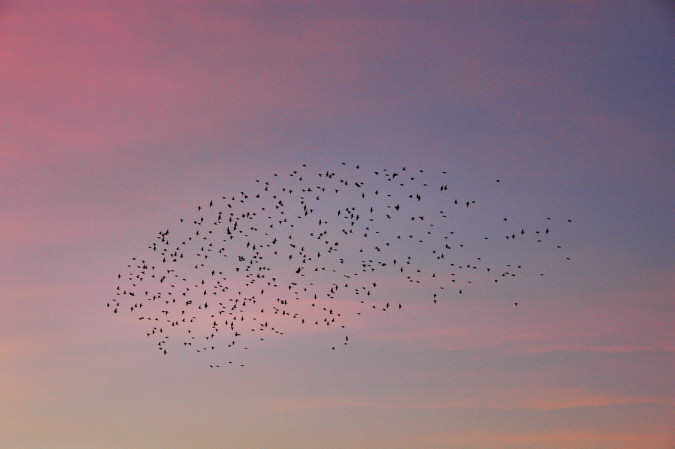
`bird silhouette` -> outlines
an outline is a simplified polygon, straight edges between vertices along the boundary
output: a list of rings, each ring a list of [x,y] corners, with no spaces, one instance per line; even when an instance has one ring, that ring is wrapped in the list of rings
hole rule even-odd
[[[432,175],[420,170],[382,168],[370,171],[358,164],[351,166],[344,162],[335,169],[310,170],[306,164],[285,174],[275,172],[269,180],[257,180],[251,189],[219,196],[196,206],[193,220],[180,218],[173,228],[163,228],[148,244],[142,255],[134,256],[117,278],[113,298],[105,304],[117,316],[128,312],[147,325],[146,334],[164,356],[175,340],[184,348],[211,355],[210,368],[245,364],[229,360],[233,351],[244,351],[271,335],[283,335],[308,326],[345,332],[352,317],[359,318],[365,313],[408,313],[403,301],[428,303],[432,307],[470,299],[474,286],[482,284],[495,289],[533,273],[543,276],[542,270],[526,269],[521,261],[503,260],[498,256],[527,258],[531,243],[547,243],[559,249],[562,245],[552,241],[557,223],[548,216],[544,223],[518,223],[517,228],[503,215],[494,215],[486,224],[497,235],[506,235],[506,239],[491,239],[478,224],[456,233],[457,225],[475,216],[482,203],[476,199],[453,193],[453,177],[445,170]],[[351,345],[355,340],[343,334],[341,347]],[[497,179],[500,189],[509,182]]]

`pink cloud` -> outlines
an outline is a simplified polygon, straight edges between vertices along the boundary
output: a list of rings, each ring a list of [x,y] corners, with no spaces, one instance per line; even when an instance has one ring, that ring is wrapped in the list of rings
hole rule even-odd
[[[544,447],[552,449],[567,449],[574,446],[589,447],[607,447],[608,444],[617,449],[665,449],[669,448],[668,442],[673,440],[663,433],[647,431],[641,432],[635,432],[569,431],[543,432],[521,431],[503,432],[481,430],[475,431],[432,433],[421,436],[420,444],[429,447],[441,447],[449,441],[459,445],[463,444],[469,447],[489,447],[497,449],[503,449],[519,447]]]
[[[126,22],[111,9],[86,3],[70,9],[58,9],[47,15],[41,10],[25,10],[23,15],[8,13],[3,45],[14,50],[3,52],[4,65],[12,68],[1,75],[12,94],[4,113],[17,125],[11,133],[33,142],[32,148],[19,148],[22,158],[68,151],[89,152],[116,151],[147,140],[159,145],[190,135],[216,135],[226,130],[228,143],[250,139],[253,115],[260,121],[276,120],[291,114],[298,120],[314,120],[318,111],[352,114],[354,108],[332,94],[337,86],[354,82],[353,44],[337,37],[348,31],[362,33],[371,29],[372,23],[355,24],[345,21],[315,23],[299,32],[280,36],[253,23],[247,18],[213,18],[208,11],[181,8],[173,12],[179,17],[183,41],[174,41],[170,30],[165,30],[160,10],[142,7],[136,22]],[[179,56],[169,59],[164,56],[167,50]],[[90,35],[89,40],[78,39],[83,34]]]
[[[621,405],[656,404],[675,404],[675,397],[656,397],[613,394],[602,394],[578,388],[523,386],[516,389],[484,390],[476,388],[456,392],[451,399],[442,399],[419,396],[415,397],[401,396],[397,394],[367,394],[362,393],[357,396],[348,396],[332,397],[320,396],[309,398],[296,397],[292,398],[275,398],[271,403],[273,409],[285,410],[304,409],[319,409],[364,407],[388,410],[442,410],[465,409],[488,410],[529,410],[546,411],[585,408],[602,408]]]
[[[578,344],[542,345],[535,344],[530,347],[525,347],[524,352],[532,354],[555,353],[555,352],[564,353],[586,353],[609,354],[624,354],[640,352],[675,352],[675,346],[666,342],[661,342],[651,345],[639,345],[635,344],[621,345]]]

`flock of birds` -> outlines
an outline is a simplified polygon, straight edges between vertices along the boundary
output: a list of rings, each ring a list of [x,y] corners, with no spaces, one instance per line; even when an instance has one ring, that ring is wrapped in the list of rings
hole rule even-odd
[[[349,345],[348,323],[365,313],[404,312],[410,303],[437,305],[468,297],[473,288],[482,284],[498,288],[521,277],[545,275],[521,262],[500,259],[503,254],[525,256],[539,249],[560,251],[563,246],[551,240],[556,227],[573,220],[542,217],[537,223],[526,225],[511,217],[479,218],[477,199],[456,197],[448,186],[453,182],[447,171],[430,174],[409,168],[370,170],[344,163],[334,170],[313,172],[305,166],[286,174],[275,174],[268,180],[257,180],[253,189],[219,197],[197,206],[193,218],[180,218],[174,229],[162,229],[148,246],[143,256],[135,257],[117,277],[118,284],[107,306],[113,314],[130,313],[147,324],[146,334],[164,355],[175,339],[180,346],[210,355],[212,368],[244,363],[232,360],[231,350],[246,349],[254,342],[304,326],[339,331],[339,341],[330,346],[331,350]],[[519,305],[518,299],[508,298],[513,308]]]

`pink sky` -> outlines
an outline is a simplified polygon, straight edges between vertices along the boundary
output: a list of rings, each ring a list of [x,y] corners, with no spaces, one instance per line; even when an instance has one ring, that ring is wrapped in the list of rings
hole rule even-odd
[[[147,448],[515,448],[663,449],[675,446],[675,373],[673,203],[675,66],[674,11],[666,2],[345,2],[195,2],[0,2],[0,447],[10,449]],[[212,371],[202,355],[178,350],[161,357],[133,316],[114,316],[106,309],[119,273],[158,233],[209,200],[254,188],[253,179],[268,179],[307,164],[318,171],[339,168],[342,161],[371,168],[404,166],[453,171],[457,195],[474,195],[489,214],[507,213],[525,223],[547,215],[574,219],[573,226],[559,230],[571,263],[548,266],[547,278],[496,289],[477,287],[469,298],[434,308],[413,298],[404,313],[349,318],[351,344],[345,351],[326,351],[333,334],[293,328],[246,353],[246,366]],[[526,255],[532,263],[550,264],[545,252]],[[483,227],[467,218],[459,232]],[[382,278],[395,290],[402,279]],[[503,293],[521,299],[517,310]]]

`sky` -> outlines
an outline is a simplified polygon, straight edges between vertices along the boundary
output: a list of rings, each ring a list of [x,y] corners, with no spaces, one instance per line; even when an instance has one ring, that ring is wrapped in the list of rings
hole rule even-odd
[[[675,265],[674,261],[675,9],[666,1],[286,2],[0,1],[0,449],[319,448],[651,448],[675,448]],[[527,278],[502,290],[480,285],[434,306],[426,292],[398,289],[400,277],[382,275],[394,302],[407,304],[401,313],[373,313],[349,323],[350,346],[331,352],[331,332],[296,327],[250,348],[243,366],[212,369],[202,356],[187,349],[159,353],[133,314],[113,314],[106,305],[115,294],[118,277],[163,229],[176,228],[179,217],[193,218],[210,199],[254,190],[258,181],[287,175],[303,166],[309,174],[333,170],[424,169],[431,186],[440,183],[439,170],[452,172],[450,195],[474,198],[481,215],[457,215],[457,234],[472,234],[503,213],[524,223],[550,216],[557,220],[553,235],[563,243],[569,261],[523,246],[518,255],[545,269],[548,276]],[[505,258],[496,245],[488,255]]]

